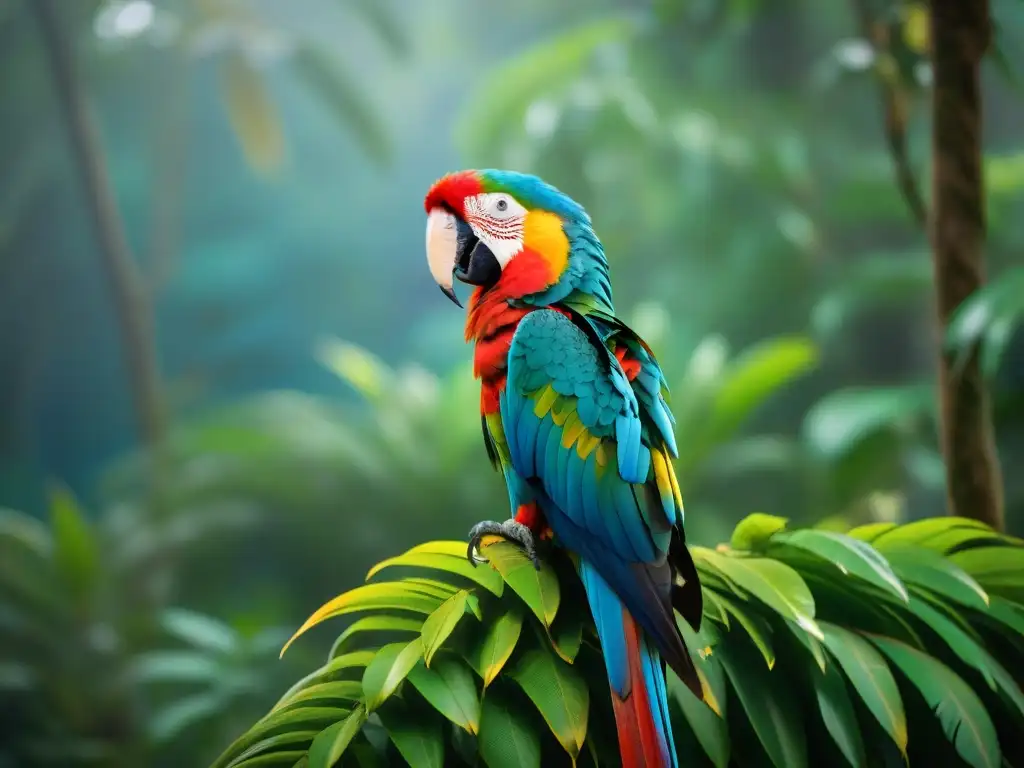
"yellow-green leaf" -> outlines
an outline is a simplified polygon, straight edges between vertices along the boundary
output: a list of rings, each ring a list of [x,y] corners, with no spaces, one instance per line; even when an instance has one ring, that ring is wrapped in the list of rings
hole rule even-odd
[[[429,667],[433,657],[454,630],[466,612],[469,592],[465,590],[461,590],[450,597],[443,603],[424,621],[421,632],[424,663]]]
[[[314,739],[309,748],[308,755],[308,762],[309,768],[332,768],[339,760],[347,747],[366,721],[367,715],[366,710],[361,706],[357,706],[346,719],[326,728]]]
[[[452,548],[444,546],[442,551],[437,551],[442,545],[455,544],[455,542],[434,542],[428,545],[422,545],[396,557],[385,560],[374,566],[367,575],[367,581],[386,568],[401,566],[431,569],[454,574],[473,581],[500,598],[503,592],[504,582],[500,575],[490,568],[474,566],[466,558],[466,544],[456,544],[461,551],[458,555],[452,553]]]
[[[378,632],[401,633],[420,633],[423,623],[421,619],[386,615],[371,615],[359,619],[351,624],[336,640],[329,654],[329,658],[334,658],[342,651],[349,640],[365,633]]]
[[[497,676],[512,654],[520,638],[523,620],[523,611],[511,601],[507,611],[488,623],[478,639],[467,652],[467,659],[483,680],[483,684],[486,689]]]
[[[756,551],[763,549],[775,533],[783,531],[788,522],[785,518],[761,513],[754,513],[741,520],[736,526],[733,532],[730,543],[732,548],[737,550]]]
[[[438,598],[425,595],[395,582],[385,583],[367,584],[342,594],[325,604],[310,616],[282,648],[281,657],[295,640],[311,628],[330,618],[357,611],[376,609],[388,609],[403,610],[423,614],[430,614],[442,603]]]
[[[558,610],[560,599],[560,589],[557,576],[551,566],[542,562],[540,570],[537,570],[521,548],[495,536],[493,540],[487,541],[481,547],[482,553],[505,581],[527,605],[546,627],[550,627]]]
[[[362,683],[367,710],[371,712],[376,709],[388,698],[408,675],[414,666],[423,658],[423,646],[419,637],[407,643],[392,643],[382,647],[367,666],[363,676]]]
[[[261,172],[268,172],[280,166],[284,156],[284,139],[277,111],[268,93],[263,76],[241,52],[232,52],[225,55],[221,67],[221,79],[222,95],[230,124],[250,166]]]

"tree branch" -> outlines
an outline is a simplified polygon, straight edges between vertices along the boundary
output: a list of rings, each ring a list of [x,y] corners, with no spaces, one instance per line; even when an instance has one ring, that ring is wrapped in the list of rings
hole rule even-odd
[[[906,137],[908,114],[907,96],[899,86],[899,74],[894,67],[891,72],[879,67],[878,79],[884,115],[885,136],[891,158],[898,187],[914,219],[922,229],[927,227],[928,214],[926,206],[910,162]],[[872,45],[878,57],[885,56],[890,57],[889,31],[886,25],[875,18],[872,13],[869,0],[852,0],[852,6],[863,35]]]
[[[936,283],[939,329],[945,329],[954,310],[984,283],[985,200],[982,174],[980,65],[991,38],[989,0],[932,0],[930,17],[934,82],[932,106],[933,179],[931,235]],[[999,530],[1003,524],[1002,480],[994,442],[989,400],[976,352],[961,369],[955,371],[951,358],[940,351],[939,372],[941,441],[946,462],[949,513],[983,521]]]
[[[86,201],[97,236],[102,263],[115,303],[141,439],[150,449],[157,449],[165,435],[165,423],[156,351],[154,346],[151,314],[143,281],[130,251],[107,171],[102,145],[75,65],[73,48],[61,26],[60,18],[52,0],[31,0],[28,4],[38,20],[45,52],[51,68],[58,102],[68,129],[74,158],[81,174],[86,193]]]

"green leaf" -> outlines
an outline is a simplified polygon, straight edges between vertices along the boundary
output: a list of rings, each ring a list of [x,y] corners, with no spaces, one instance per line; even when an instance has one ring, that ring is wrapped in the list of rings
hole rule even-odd
[[[870,545],[839,533],[818,530],[804,529],[788,533],[779,534],[773,540],[788,546],[808,552],[834,564],[841,573],[852,575],[893,594],[904,602],[908,600],[907,590],[892,570],[887,560]]]
[[[293,733],[309,730],[321,731],[325,728],[347,718],[351,713],[346,709],[322,707],[302,707],[293,709],[282,710],[269,714],[256,723],[251,729],[240,737],[217,759],[212,768],[221,768],[231,762],[233,755],[248,748],[266,738],[283,733]]]
[[[420,633],[423,621],[417,619],[385,615],[370,615],[362,618],[352,623],[336,640],[329,654],[329,658],[333,658],[341,652],[349,640],[363,633],[376,632],[385,632]]]
[[[945,666],[931,657],[905,644],[890,638],[872,636],[871,640],[910,680],[921,693],[938,718],[946,735],[964,761],[975,768],[999,768],[1002,760],[997,734],[983,704],[965,682]]]
[[[824,670],[819,673],[811,672],[817,704],[826,729],[839,749],[851,766],[861,768],[867,765],[867,761],[855,711],[847,689],[845,680],[834,663],[825,665]]]
[[[781,676],[756,662],[751,654],[743,650],[739,644],[730,644],[729,648],[723,648],[715,654],[720,659],[738,700],[754,731],[776,768],[802,768],[808,764],[804,725],[800,719],[800,708],[791,698],[790,689],[784,684],[780,684]]]
[[[859,526],[847,531],[847,535],[858,540],[871,543],[882,534],[897,527],[897,523],[887,522],[878,522]]]
[[[814,620],[815,606],[812,594],[799,574],[787,565],[772,559],[755,557],[727,556],[711,550],[701,549],[700,555],[712,563],[738,585],[784,617],[793,621],[802,628],[821,640],[821,632]]]
[[[390,609],[403,610],[423,614],[430,614],[440,605],[441,600],[435,597],[427,596],[397,582],[364,585],[343,594],[325,604],[312,614],[287,642],[281,652],[282,657],[295,640],[311,628],[331,618],[353,612],[374,609]]]
[[[342,64],[320,47],[306,43],[296,48],[291,59],[292,69],[307,88],[314,92],[319,103],[325,106],[337,120],[339,125],[351,132],[372,160],[382,165],[390,156],[390,142],[387,129],[380,119],[376,108],[357,84],[357,79],[350,76]]]
[[[955,553],[949,557],[951,562],[968,572],[976,581],[985,586],[1014,586],[1024,588],[1024,547],[1004,546],[977,548]]]
[[[834,463],[849,455],[870,437],[903,421],[916,418],[933,410],[933,391],[930,385],[900,387],[852,388],[837,391],[822,399],[809,410],[803,424],[804,438],[812,449],[826,461]]]
[[[922,546],[930,546],[939,537],[951,531],[958,531],[964,537],[962,541],[968,541],[992,530],[982,522],[963,517],[949,516],[950,517],[931,518],[914,521],[898,526],[894,526],[876,536],[872,544],[881,551],[892,549],[909,545]]]
[[[670,672],[667,676],[667,687],[670,696],[674,697],[698,741],[715,768],[728,768],[731,752],[731,745],[725,719],[710,706],[696,697],[693,693],[675,674]],[[721,708],[724,703],[724,698],[715,703]]]
[[[381,721],[391,740],[409,766],[422,766],[426,768],[444,768],[444,740],[441,727],[441,721],[436,717],[425,716],[423,712],[398,698],[392,698],[378,711]]]
[[[456,145],[462,147],[471,159],[492,155],[497,148],[510,137],[510,132],[523,124],[523,119],[530,105],[539,99],[556,97],[563,93],[582,75],[598,49],[610,43],[625,41],[637,27],[628,20],[620,17],[591,22],[555,36],[534,46],[510,61],[501,65],[485,76],[470,98],[465,100],[466,108],[459,117],[456,128]]]
[[[394,693],[397,688],[423,656],[423,645],[419,637],[407,643],[392,643],[382,647],[367,666],[362,681],[367,711],[372,712]]]
[[[266,84],[262,75],[241,52],[228,52],[221,61],[221,85],[223,102],[233,131],[243,151],[246,160],[253,169],[262,172],[273,171],[281,165],[285,152],[285,142],[277,110],[267,91]]]
[[[487,690],[483,698],[478,748],[481,757],[488,768],[539,768],[541,764],[541,749],[540,740],[525,709],[505,686],[495,685]]]
[[[98,541],[83,512],[70,492],[60,485],[50,490],[50,509],[51,525],[54,544],[53,555],[55,564],[67,587],[78,600],[84,600],[94,589],[98,580],[100,559]]]
[[[482,678],[485,689],[494,681],[512,654],[520,638],[523,620],[523,611],[516,605],[510,603],[507,611],[490,622],[467,653],[467,660]]]
[[[589,693],[586,683],[577,670],[563,661],[549,649],[538,643],[527,649],[511,669],[510,674],[537,708],[560,744],[574,760],[578,757],[586,736],[588,719]]]
[[[542,562],[540,570],[536,569],[520,547],[495,537],[495,541],[489,543],[485,542],[481,548],[483,554],[504,580],[529,607],[545,627],[550,627],[558,610],[560,599],[560,588],[557,576],[551,566]]]
[[[718,595],[718,600],[728,613],[735,617],[757,648],[764,659],[769,669],[773,668],[776,661],[771,638],[772,634],[771,626],[763,619],[754,612],[741,609],[737,603],[722,595]]]
[[[275,711],[298,704],[308,705],[308,703],[313,701],[321,703],[345,701],[352,702],[359,702],[363,696],[363,685],[359,682],[348,680],[315,684],[297,691],[280,700],[271,711]]]
[[[754,513],[741,520],[734,529],[731,539],[730,545],[733,550],[758,552],[763,550],[774,535],[784,530],[788,522],[785,518],[761,513]]]
[[[435,664],[429,669],[421,665],[414,667],[408,676],[409,681],[432,706],[449,720],[474,736],[479,731],[480,709],[479,695],[472,674],[461,662],[450,656],[445,655],[437,658]]]
[[[412,549],[402,555],[379,562],[367,575],[367,581],[386,568],[402,566],[425,568],[456,574],[470,580],[483,587],[496,596],[501,598],[504,587],[504,582],[500,575],[490,568],[474,566],[466,558],[466,544],[451,542],[433,542]],[[455,545],[461,550],[459,554],[453,554],[454,547],[449,545]]]
[[[238,648],[238,637],[231,627],[213,618],[196,612],[178,608],[168,608],[161,615],[161,623],[165,630],[182,640],[201,649],[219,653],[230,654]]]
[[[197,723],[214,718],[224,709],[226,702],[222,691],[200,693],[178,699],[164,708],[152,714],[147,725],[149,736],[156,744],[165,744],[181,736],[183,732]]]
[[[810,339],[799,335],[770,339],[747,349],[729,364],[713,402],[708,440],[719,442],[732,435],[754,410],[785,385],[816,367],[819,360],[819,352],[816,344]]]
[[[885,556],[901,579],[907,583],[924,588],[947,599],[983,612],[987,610],[989,599],[987,594],[970,575],[941,555],[921,547],[903,546],[895,549],[887,550]]]
[[[1024,315],[1024,268],[1017,267],[1008,271],[971,295],[955,310],[947,328],[946,341],[947,347],[957,353],[955,365],[961,367],[980,342],[990,348],[983,351],[986,364],[982,367],[986,376],[993,376],[998,369],[999,363],[1012,335],[1009,331]]]
[[[429,667],[433,657],[454,630],[466,612],[469,594],[468,590],[461,590],[444,602],[424,621],[421,633],[424,664]]]
[[[582,643],[584,622],[588,623],[592,620],[589,613],[589,608],[584,601],[578,601],[561,607],[552,626],[547,633],[549,639],[555,652],[566,662],[572,664],[575,660]]]
[[[302,747],[304,752],[319,731],[291,731],[272,736],[256,743],[242,752],[228,764],[226,768],[237,768],[248,760],[257,756],[261,753],[269,751],[276,752],[282,747]]]
[[[335,765],[356,734],[360,731],[367,718],[367,711],[361,706],[357,706],[347,718],[324,729],[312,742],[308,751],[308,762],[309,768],[330,768]]]
[[[872,646],[860,636],[835,625],[821,622],[825,645],[842,668],[844,673],[867,707],[885,730],[893,739],[901,754],[906,755],[908,735],[905,711],[895,679],[884,660]]]
[[[956,624],[921,598],[915,595],[908,606],[911,612],[923,622],[966,664],[979,672],[988,686],[994,690],[996,687],[994,677],[986,662],[987,654],[982,647]]]

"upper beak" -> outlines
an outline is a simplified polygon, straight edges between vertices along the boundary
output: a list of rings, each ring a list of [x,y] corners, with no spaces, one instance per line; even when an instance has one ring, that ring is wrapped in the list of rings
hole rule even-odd
[[[444,294],[458,306],[463,306],[453,290],[453,274],[456,268],[458,256],[458,234],[456,216],[442,209],[434,209],[428,216],[426,235],[426,246],[428,263],[432,276]]]

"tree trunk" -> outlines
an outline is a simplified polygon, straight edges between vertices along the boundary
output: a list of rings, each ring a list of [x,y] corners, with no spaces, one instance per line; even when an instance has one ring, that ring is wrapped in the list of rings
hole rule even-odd
[[[935,272],[939,329],[945,330],[952,312],[984,283],[985,200],[982,175],[980,66],[991,36],[989,0],[931,0],[931,40],[934,80],[932,115],[933,160],[931,237]],[[1002,481],[994,442],[989,400],[976,354],[960,369],[954,369],[952,361],[940,348],[939,371],[941,441],[946,465],[949,513],[976,519],[1001,530],[1003,525]]]
[[[151,313],[143,281],[130,250],[108,175],[99,133],[78,75],[72,44],[64,30],[53,0],[30,0],[29,6],[35,13],[41,30],[44,49],[52,71],[57,99],[69,132],[74,157],[85,185],[86,201],[96,232],[101,260],[113,298],[123,342],[123,351],[142,443],[151,450],[158,451],[165,433],[165,421]]]

